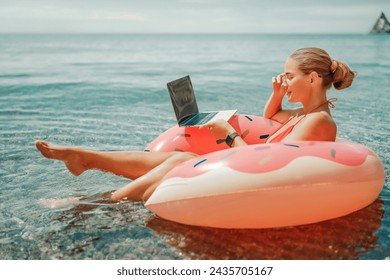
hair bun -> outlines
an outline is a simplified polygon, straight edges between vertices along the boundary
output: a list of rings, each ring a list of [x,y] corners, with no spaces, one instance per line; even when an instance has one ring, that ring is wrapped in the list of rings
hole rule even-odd
[[[338,61],[333,59],[330,67],[331,72],[334,73],[337,69],[339,65]]]
[[[352,83],[357,74],[357,72],[351,70],[349,66],[346,64],[340,61],[334,60],[333,59],[331,64],[330,69],[333,75],[333,85],[335,89],[340,90],[346,88],[348,88]]]

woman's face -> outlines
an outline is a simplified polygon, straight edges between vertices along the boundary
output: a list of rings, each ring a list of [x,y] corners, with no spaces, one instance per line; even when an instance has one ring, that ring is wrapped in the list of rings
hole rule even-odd
[[[285,65],[285,79],[287,86],[286,94],[288,98],[288,102],[293,103],[300,102],[305,99],[308,98],[311,90],[310,81],[309,75],[305,75],[298,67],[298,63],[293,58],[287,58]]]

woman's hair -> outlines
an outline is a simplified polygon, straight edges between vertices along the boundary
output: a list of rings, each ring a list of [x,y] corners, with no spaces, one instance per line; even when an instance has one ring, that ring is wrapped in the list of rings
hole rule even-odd
[[[311,48],[303,48],[299,49],[292,53],[290,57],[298,62],[298,66],[300,70],[306,74],[309,74],[314,71],[323,79],[323,88],[329,89],[332,84],[338,90],[340,90],[349,87],[356,76],[357,72],[351,70],[347,64],[343,62],[337,60],[331,59],[328,53],[322,49],[313,47]]]

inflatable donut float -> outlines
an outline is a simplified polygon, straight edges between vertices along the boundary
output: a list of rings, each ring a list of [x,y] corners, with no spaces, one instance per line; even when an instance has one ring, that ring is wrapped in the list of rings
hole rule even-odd
[[[216,140],[210,133],[210,132],[204,129],[201,130],[197,127],[180,127],[176,125],[163,133],[145,148],[145,151],[164,151],[168,152],[173,151],[181,151],[192,152],[201,155],[220,150],[229,148],[224,141],[225,139]],[[263,118],[252,115],[246,115],[236,114],[228,121],[248,144],[256,144],[265,143],[267,139],[272,133],[280,128],[281,124],[273,120]]]
[[[266,136],[281,125],[260,117],[238,115],[231,123],[239,134],[245,133],[244,139],[251,145],[226,149],[227,145],[214,139],[207,131],[190,128],[173,127],[161,135],[147,147],[147,150],[177,150],[197,152],[200,156],[181,164],[169,172],[149,199],[145,202],[145,206],[159,217],[180,223],[190,225],[223,228],[265,228],[291,226],[313,223],[343,216],[368,206],[378,197],[383,187],[385,175],[383,164],[375,153],[365,146],[355,143],[343,141],[339,142],[311,142],[277,143],[265,144]]]

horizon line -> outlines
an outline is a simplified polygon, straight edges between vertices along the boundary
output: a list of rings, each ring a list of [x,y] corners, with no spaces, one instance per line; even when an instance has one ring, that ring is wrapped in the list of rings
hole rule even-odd
[[[72,32],[1,32],[0,30],[0,35],[363,35],[370,34],[369,31],[365,32],[320,32],[316,33],[310,32],[185,32],[187,33],[181,32],[76,32],[78,31]]]

